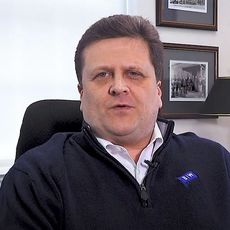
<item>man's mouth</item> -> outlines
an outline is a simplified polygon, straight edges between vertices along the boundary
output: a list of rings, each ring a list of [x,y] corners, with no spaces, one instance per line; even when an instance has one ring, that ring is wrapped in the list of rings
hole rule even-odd
[[[121,110],[128,110],[133,108],[133,106],[126,104],[117,104],[111,107],[114,109]]]

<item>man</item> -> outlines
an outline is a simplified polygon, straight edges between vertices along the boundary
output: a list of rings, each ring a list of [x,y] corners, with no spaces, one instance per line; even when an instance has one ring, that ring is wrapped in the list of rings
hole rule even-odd
[[[29,151],[17,160],[4,179],[0,193],[0,229],[6,229],[94,229],[161,229],[165,230],[204,229],[230,229],[230,155],[222,146],[209,140],[200,138],[191,133],[177,135],[173,134],[173,122],[157,118],[158,112],[162,105],[161,99],[162,55],[162,44],[159,39],[156,29],[146,20],[140,17],[121,15],[116,15],[99,20],[87,30],[78,44],[75,59],[84,122],[82,132],[69,134],[62,133],[54,135],[48,142]]]

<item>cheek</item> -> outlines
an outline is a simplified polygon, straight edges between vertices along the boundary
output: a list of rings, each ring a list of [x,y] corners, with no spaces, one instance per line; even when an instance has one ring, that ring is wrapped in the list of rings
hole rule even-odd
[[[158,100],[159,100],[159,108],[163,107],[162,106],[162,101],[160,96]]]
[[[91,103],[92,105],[91,98],[92,100],[92,96],[88,95],[90,94],[85,88],[83,91],[82,89],[80,93],[80,97],[81,103],[80,108],[82,112],[86,112],[87,110],[90,106]]]
[[[158,90],[156,87],[151,93],[147,94],[145,100],[146,98],[147,106],[148,108],[147,109],[151,112],[149,113],[154,113],[154,114],[158,112],[158,111],[162,106],[161,94],[161,90]],[[153,96],[150,96],[151,95]]]
[[[97,89],[97,90],[85,87],[81,92],[80,94],[81,104],[81,111],[84,111],[85,113],[89,113],[89,112],[97,110],[100,108],[102,103],[103,97],[102,93]]]
[[[82,90],[81,97],[81,101],[80,110],[82,111],[84,119],[87,123],[89,123],[93,116],[94,113],[95,115],[94,107],[92,106],[96,103],[93,103],[93,97],[91,96],[84,90],[83,92]]]
[[[149,93],[144,92],[144,97],[142,99],[142,103],[144,106],[144,108],[141,108],[145,110],[144,114],[151,114],[150,116],[157,113],[158,111],[162,106],[161,94],[160,92],[162,91],[158,91],[155,87],[155,89],[151,89],[147,92]],[[143,111],[140,112],[143,113]]]

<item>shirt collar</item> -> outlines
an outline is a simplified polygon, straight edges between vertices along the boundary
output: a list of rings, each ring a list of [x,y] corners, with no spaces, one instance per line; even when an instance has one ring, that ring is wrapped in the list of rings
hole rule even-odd
[[[97,139],[102,145],[110,155],[120,162],[131,174],[138,182],[140,184],[141,184],[146,174],[149,167],[149,165],[144,161],[151,161],[153,156],[156,151],[161,145],[163,142],[163,138],[161,132],[157,123],[155,123],[154,131],[151,138],[150,142],[148,144],[142,151],[136,164],[134,161],[130,156],[128,152],[124,147],[117,145],[112,144],[112,143],[107,140],[101,138],[97,138]]]
[[[158,124],[157,123],[156,121],[153,134],[151,138],[151,140],[147,146],[146,147],[150,145],[155,141],[157,141],[158,142],[156,147],[160,146],[163,142],[163,138]],[[111,145],[118,146],[114,144],[109,141],[102,138],[96,137],[99,143],[100,143],[106,150],[108,145]]]

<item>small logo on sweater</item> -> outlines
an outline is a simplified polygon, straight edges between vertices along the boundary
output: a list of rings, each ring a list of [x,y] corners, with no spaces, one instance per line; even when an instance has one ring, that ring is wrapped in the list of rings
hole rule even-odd
[[[183,185],[188,186],[190,182],[198,178],[198,177],[194,172],[190,171],[187,172],[181,176],[176,178],[183,184]]]

